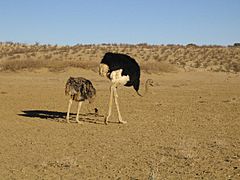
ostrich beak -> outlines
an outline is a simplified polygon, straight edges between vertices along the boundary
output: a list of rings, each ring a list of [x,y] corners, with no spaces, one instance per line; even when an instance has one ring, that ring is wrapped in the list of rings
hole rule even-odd
[[[153,80],[150,80],[149,84],[150,86],[154,86],[154,84]]]

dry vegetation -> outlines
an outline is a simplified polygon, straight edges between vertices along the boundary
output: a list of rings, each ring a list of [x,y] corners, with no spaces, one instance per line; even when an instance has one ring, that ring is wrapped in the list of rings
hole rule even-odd
[[[0,43],[0,134],[1,139],[0,148],[0,179],[22,179],[26,180],[39,179],[116,179],[120,180],[147,179],[240,179],[240,74],[240,44],[235,43],[233,47],[214,46],[198,46],[191,44],[186,46],[176,45],[165,45],[151,46],[146,44],[130,45],[103,44],[99,45],[54,46],[36,44],[32,45],[9,43]],[[124,125],[117,124],[117,109],[113,105],[113,111],[109,124],[104,126],[104,117],[107,113],[109,96],[109,88],[110,82],[97,74],[99,62],[107,51],[126,53],[135,58],[140,64],[142,70],[140,92],[144,89],[144,81],[150,78],[154,80],[154,85],[146,96],[138,97],[132,88],[119,87],[119,99],[122,116],[128,123]],[[81,110],[80,119],[84,125],[74,124],[77,108],[76,102],[73,106],[70,122],[65,124],[69,97],[64,96],[65,84],[69,76],[78,77],[85,77],[91,80],[97,91],[97,96],[92,106],[98,108],[99,115],[93,114],[93,108],[84,105]]]
[[[33,45],[19,44],[21,43],[4,42],[6,43],[0,43],[0,70],[3,71],[9,70],[10,71],[15,71],[27,68],[29,69],[44,68],[42,67],[48,68],[52,71],[58,71],[63,70],[67,67],[80,67],[86,69],[90,69],[94,71],[97,71],[98,64],[104,54],[109,51],[123,53],[125,53],[135,58],[140,64],[143,71],[151,73],[170,72],[179,70],[192,71],[203,71],[226,72],[230,72],[234,73],[240,71],[240,48],[238,45],[230,46],[199,46],[192,44],[186,46],[180,45],[157,45],[139,44],[135,45],[121,44],[82,45],[67,46],[49,45],[41,45],[37,43]]]

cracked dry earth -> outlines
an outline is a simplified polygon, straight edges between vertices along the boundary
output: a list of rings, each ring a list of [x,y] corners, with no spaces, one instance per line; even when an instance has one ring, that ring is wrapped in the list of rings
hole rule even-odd
[[[143,81],[150,77],[155,81],[150,93],[143,97],[138,97],[132,88],[121,87],[118,89],[120,109],[123,117],[128,123],[123,125],[117,123],[117,114],[115,106],[113,110],[113,114],[108,125],[104,125],[104,116],[107,112],[109,95],[109,81],[99,76],[95,72],[79,69],[69,69],[63,72],[50,72],[44,69],[34,71],[0,72],[0,163],[0,177],[4,179],[146,179],[240,179],[240,74],[233,74],[202,72],[187,72],[155,74],[142,74]],[[93,107],[84,102],[80,114],[81,125],[74,122],[76,114],[76,103],[72,106],[71,123],[67,124],[65,120],[68,102],[68,97],[63,96],[65,83],[69,76],[82,76],[91,80],[97,90],[97,97]],[[99,110],[99,115],[95,116],[91,111],[96,106]]]

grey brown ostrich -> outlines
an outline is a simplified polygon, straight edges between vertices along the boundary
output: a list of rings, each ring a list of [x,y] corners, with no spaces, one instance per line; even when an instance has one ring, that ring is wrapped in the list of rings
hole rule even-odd
[[[71,96],[70,97],[68,108],[68,110],[66,118],[66,119],[69,124],[69,118],[71,107],[73,100],[77,102],[78,102],[78,107],[76,119],[77,123],[80,123],[79,118],[79,114],[83,101],[88,100],[90,104],[94,99],[96,95],[96,90],[90,80],[86,79],[82,77],[70,77],[67,81],[65,88],[65,95]],[[95,111],[97,110],[95,107]]]
[[[113,53],[109,52],[104,55],[104,56],[100,63],[99,70],[99,74],[104,77],[106,77],[111,80],[110,92],[110,96],[108,114],[106,118],[105,119],[105,124],[107,124],[108,120],[111,115],[112,108],[112,104],[113,96],[117,108],[119,123],[123,123],[124,124],[128,122],[122,120],[122,116],[121,115],[117,98],[118,98],[117,89],[117,87],[121,85],[128,86],[133,86],[133,87],[139,96],[143,96],[137,91],[139,91],[140,81],[140,68],[137,62],[131,57],[125,54]],[[152,79],[148,79],[145,84],[145,94],[148,89],[148,85],[153,86],[153,81]]]

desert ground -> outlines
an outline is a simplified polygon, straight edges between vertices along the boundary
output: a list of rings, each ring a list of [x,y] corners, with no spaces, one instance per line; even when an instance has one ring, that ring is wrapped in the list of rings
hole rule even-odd
[[[109,88],[110,82],[99,75],[96,71],[69,67],[64,70],[55,72],[45,68],[38,69],[0,72],[0,136],[1,140],[0,147],[0,179],[133,179],[240,179],[240,73],[210,72],[187,72],[181,71],[164,73],[142,73],[141,78],[142,82],[140,91],[143,91],[144,81],[149,78],[154,79],[154,85],[144,97],[139,97],[132,88],[122,87],[118,88],[120,109],[124,120],[128,122],[127,124],[118,124],[116,107],[114,106],[109,125],[104,125],[104,117],[108,110]],[[97,96],[94,104],[83,103],[80,115],[81,124],[75,123],[76,110],[77,104],[73,104],[70,124],[65,121],[69,97],[64,96],[64,87],[67,80],[70,76],[76,77],[81,76],[90,79],[97,90]],[[96,107],[100,110],[96,117],[91,110]]]
[[[9,42],[0,42],[0,168],[0,179],[128,179],[133,180],[140,179],[240,179],[240,47],[236,44],[228,46],[198,46],[194,44],[182,45],[149,45],[144,43],[135,45],[121,44],[83,45],[78,44],[73,46],[43,45],[37,43],[32,45]],[[98,75],[98,66],[103,54],[110,51],[128,54],[137,60],[141,67],[141,84],[140,93],[144,93],[144,82],[149,78],[153,79],[154,85],[144,97],[139,97],[132,88],[118,87],[119,103],[123,119],[128,124],[118,124],[117,109],[113,105],[113,112],[108,125],[103,124],[108,110],[109,92],[110,81]],[[70,76],[77,77],[81,76],[91,80],[97,91],[97,96],[93,104],[84,103],[80,112],[80,119],[83,124],[77,124],[75,120],[77,108],[77,102],[72,105],[70,124],[65,121],[69,98],[64,93],[65,83]],[[98,108],[99,114],[95,116],[93,108]]]

